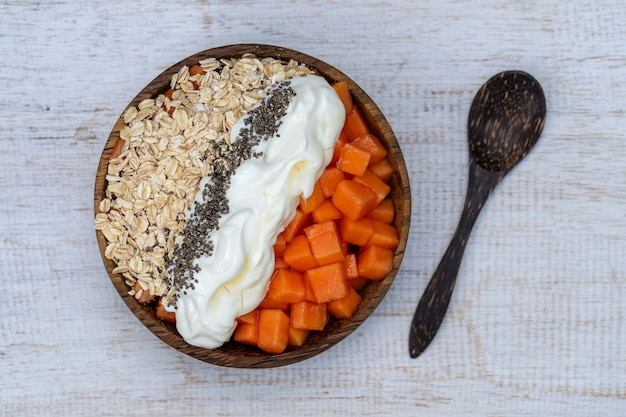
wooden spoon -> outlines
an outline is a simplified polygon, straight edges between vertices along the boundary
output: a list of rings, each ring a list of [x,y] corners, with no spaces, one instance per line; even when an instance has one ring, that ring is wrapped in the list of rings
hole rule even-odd
[[[474,99],[470,110],[468,122],[468,137],[470,152],[469,182],[464,208],[457,228],[449,246],[419,302],[411,324],[409,340],[409,351],[412,358],[419,356],[426,348],[434,337],[446,313],[466,244],[473,226],[485,202],[495,187],[512,168],[525,157],[538,140],[544,125],[546,110],[545,98],[541,86],[531,75],[521,71],[506,71],[495,75],[482,86]]]

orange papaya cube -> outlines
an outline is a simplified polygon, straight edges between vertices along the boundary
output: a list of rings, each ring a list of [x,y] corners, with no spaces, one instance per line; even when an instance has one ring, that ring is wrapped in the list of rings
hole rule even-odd
[[[305,214],[311,213],[326,199],[318,180],[318,182],[315,183],[313,191],[311,195],[306,198],[300,197],[300,208]]]
[[[386,223],[376,220],[371,220],[372,226],[373,231],[368,241],[367,240],[367,245],[374,245],[392,249],[396,248],[399,242],[399,238],[398,231],[394,225]]]
[[[320,266],[329,264],[334,262],[343,261],[345,254],[342,240],[335,224],[332,220],[322,223],[313,224],[303,229],[309,244],[313,255]]]
[[[289,316],[281,310],[277,309],[261,309],[259,313],[257,341],[257,346],[263,351],[274,354],[281,353],[285,350],[288,344],[288,332],[290,321]]]
[[[334,205],[331,199],[325,199],[311,214],[313,223],[323,223],[329,221],[340,219],[344,215]]]
[[[346,113],[352,110],[353,105],[353,101],[348,85],[346,81],[339,81],[332,84],[332,86],[342,102],[344,106]]]
[[[390,186],[383,181],[375,174],[370,170],[366,170],[362,175],[356,176],[352,180],[365,186],[373,190],[377,197],[376,200],[376,205],[380,204],[389,194],[391,189]]]
[[[325,197],[326,198],[330,198],[334,193],[338,185],[342,180],[346,179],[345,173],[335,166],[328,166],[324,171],[318,181]]]
[[[353,288],[358,291],[364,288],[371,280],[367,278],[359,276],[355,278],[348,279],[348,284]]]
[[[280,269],[289,268],[289,267],[283,259],[284,258],[276,258],[275,260],[274,271],[276,271]]]
[[[349,287],[347,294],[343,298],[327,302],[327,309],[331,316],[341,319],[348,319],[352,318],[354,314],[357,310],[361,302],[362,298],[357,291],[353,287]]]
[[[274,300],[271,295],[269,289],[268,291],[258,307],[260,309],[278,309],[284,312],[288,311],[290,307],[290,304],[285,302]]]
[[[168,323],[175,324],[176,320],[176,314],[174,311],[170,312],[166,310],[165,306],[163,303],[162,298],[159,298],[156,308],[155,314],[156,318],[163,321]]]
[[[343,216],[338,222],[337,226],[341,237],[344,241],[357,246],[362,246],[368,243],[373,233],[373,229],[372,220],[366,217],[362,217],[356,220],[352,220],[346,216]]]
[[[337,188],[332,198],[333,204],[346,216],[352,220],[355,220],[364,216],[377,205],[377,201],[378,197],[376,193],[366,186],[351,180],[344,180],[338,184]]]
[[[348,140],[350,142],[362,135],[369,132],[369,129],[365,120],[365,119],[360,111],[357,106],[353,106],[353,107],[350,111],[346,113],[346,118],[343,130],[344,130]]]
[[[298,271],[304,271],[319,266],[318,262],[314,256],[307,238],[304,234],[297,235],[299,236],[294,237],[292,241],[288,243],[283,256],[283,260],[292,268]]]
[[[300,272],[289,269],[280,269],[274,273],[271,279],[267,296],[270,300],[280,303],[293,303],[301,301],[305,295],[305,288],[302,275]]]
[[[392,250],[388,248],[385,248],[375,245],[361,247],[357,256],[357,267],[359,276],[372,280],[377,281],[384,279],[393,268],[393,260],[394,254]]]
[[[293,327],[306,330],[323,330],[327,322],[327,316],[326,305],[325,303],[319,304],[306,301],[302,301],[293,305],[292,305],[290,313],[290,322]]]
[[[312,288],[310,282],[306,273],[303,274],[303,279],[305,287],[305,295],[303,299],[305,301],[307,301],[318,304],[317,298],[316,298]]]
[[[329,301],[341,298],[346,295],[348,288],[344,262],[342,261],[326,265],[306,271],[305,275],[310,284],[316,299],[320,303],[325,303]],[[357,269],[358,267],[358,257],[357,259]]]
[[[299,208],[297,208],[293,218],[283,231],[282,234],[286,242],[290,242],[294,237],[301,233],[304,228],[310,223],[310,214],[304,212]]]
[[[291,346],[295,346],[299,347],[302,346],[308,337],[310,331],[305,329],[298,329],[290,325],[288,332],[288,344]]]
[[[393,203],[391,199],[387,198],[388,199],[383,200],[380,204],[367,213],[366,217],[367,217],[373,220],[377,220],[388,224],[392,223],[395,216],[395,209]]]
[[[386,183],[390,181],[394,170],[392,165],[388,158],[384,158],[379,161],[369,165],[369,169],[373,172]]]
[[[384,146],[376,136],[371,133],[365,133],[352,141],[351,143],[369,152],[371,156],[370,159],[370,164],[373,164],[381,160],[387,156],[388,152]]]
[[[257,323],[238,323],[233,334],[233,340],[242,343],[252,345],[257,345],[258,331]]]
[[[259,310],[258,309],[254,309],[248,313],[242,315],[236,318],[237,323],[239,323],[256,324],[258,319]]]
[[[347,143],[342,148],[340,152],[339,158],[336,163],[337,168],[348,174],[357,175],[363,175],[367,169],[371,156],[369,152],[351,143]]]
[[[278,258],[282,257],[287,244],[285,237],[283,233],[280,233],[277,237],[277,239],[274,245],[274,249],[275,257]]]
[[[339,158],[341,150],[346,143],[348,143],[348,139],[344,130],[342,130],[335,144],[333,151],[333,155],[329,166],[335,166],[336,163]]]

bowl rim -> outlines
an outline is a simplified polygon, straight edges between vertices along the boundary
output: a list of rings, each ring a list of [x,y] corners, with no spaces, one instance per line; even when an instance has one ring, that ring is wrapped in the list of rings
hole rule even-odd
[[[188,345],[176,331],[174,326],[156,319],[151,311],[152,307],[139,304],[137,300],[128,294],[129,289],[121,275],[112,273],[115,263],[104,256],[107,241],[102,233],[96,229],[96,237],[102,258],[109,278],[124,302],[137,318],[156,336],[171,347],[194,358],[215,365],[239,368],[268,368],[296,363],[321,353],[345,338],[363,323],[378,306],[386,294],[400,267],[407,244],[411,210],[411,196],[409,180],[405,162],[397,139],[383,113],[373,101],[352,79],[336,68],[312,56],[287,48],[265,44],[244,43],[216,47],[193,54],[168,67],[143,88],[124,109],[136,105],[145,99],[154,97],[168,88],[171,78],[184,65],[191,66],[206,58],[238,58],[246,54],[252,54],[259,58],[271,57],[285,61],[293,59],[317,72],[330,82],[346,81],[355,103],[365,118],[371,130],[386,144],[394,169],[392,189],[396,214],[401,213],[394,221],[399,232],[399,243],[395,253],[392,271],[381,281],[368,283],[369,290],[367,304],[365,296],[355,316],[349,320],[332,319],[327,328],[301,347],[289,349],[279,354],[266,354],[243,346],[234,348],[228,343],[218,349],[206,349]],[[110,133],[99,160],[94,187],[94,217],[99,211],[99,203],[105,195],[107,166],[111,152],[119,136],[119,132],[124,123],[122,111]]]

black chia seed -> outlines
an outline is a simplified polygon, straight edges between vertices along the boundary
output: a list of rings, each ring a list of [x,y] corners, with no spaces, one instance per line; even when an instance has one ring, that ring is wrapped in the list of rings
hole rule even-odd
[[[198,281],[193,275],[201,270],[195,263],[196,259],[213,253],[214,245],[209,236],[212,231],[219,229],[219,219],[229,212],[229,203],[225,195],[230,185],[231,177],[242,162],[251,158],[260,158],[263,152],[256,152],[253,148],[257,145],[268,140],[277,133],[291,101],[296,94],[287,80],[276,86],[260,104],[249,112],[245,117],[237,139],[228,144],[220,144],[215,151],[212,175],[202,191],[202,202],[195,206],[181,234],[183,239],[174,249],[171,257],[167,257],[165,266],[169,276],[170,286],[176,290],[172,304],[178,299],[177,294],[182,291],[185,295],[187,289],[194,289]]]

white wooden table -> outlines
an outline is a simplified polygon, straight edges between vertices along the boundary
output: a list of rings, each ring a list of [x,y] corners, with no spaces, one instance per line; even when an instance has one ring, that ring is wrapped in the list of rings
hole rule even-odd
[[[133,415],[218,416],[455,416],[624,415],[626,408],[626,29],[626,9],[622,1],[355,1],[185,1],[23,1],[0,3],[0,275],[3,285],[0,297],[0,416],[129,416]],[[134,95],[165,68],[187,56],[211,47],[249,41],[284,46],[312,55],[340,68],[364,88],[385,112],[401,143],[411,176],[413,211],[408,254],[390,292],[374,315],[350,337],[327,352],[301,363],[276,369],[251,370],[216,367],[182,355],[158,340],[134,317],[115,292],[102,265],[93,230],[93,186],[98,159],[113,123]],[[449,312],[435,340],[422,356],[410,360],[406,341],[413,310],[454,231],[465,193],[468,152],[466,137],[467,110],[476,91],[487,78],[503,69],[523,69],[542,83],[548,102],[547,122],[538,146],[497,188],[478,220],[467,249]]]

